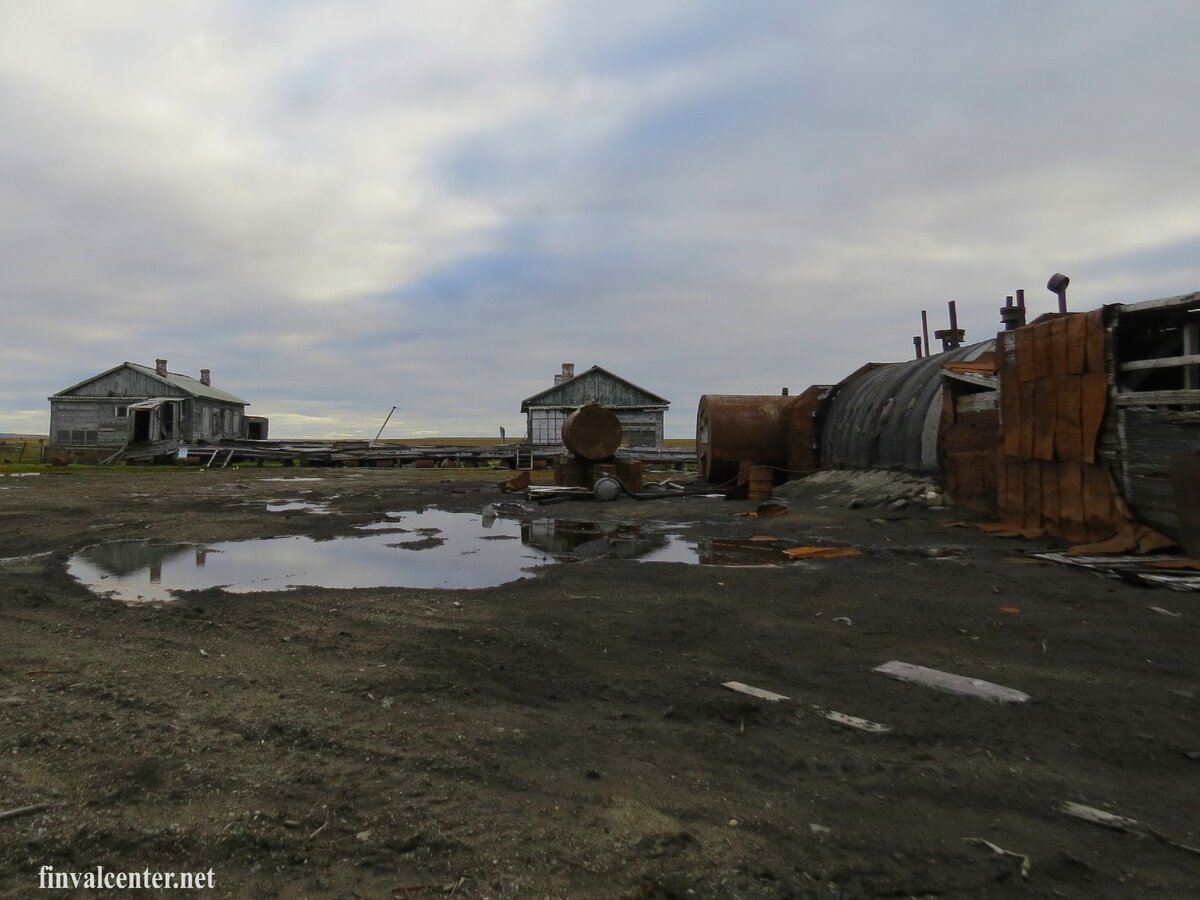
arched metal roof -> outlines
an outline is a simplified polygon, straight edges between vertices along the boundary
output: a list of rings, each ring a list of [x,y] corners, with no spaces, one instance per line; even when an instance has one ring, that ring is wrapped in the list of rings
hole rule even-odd
[[[919,359],[864,367],[839,384],[825,408],[821,440],[822,466],[864,469],[879,468],[926,472],[937,472],[937,434],[942,406],[942,367],[945,362],[972,361],[995,348],[994,339]]]

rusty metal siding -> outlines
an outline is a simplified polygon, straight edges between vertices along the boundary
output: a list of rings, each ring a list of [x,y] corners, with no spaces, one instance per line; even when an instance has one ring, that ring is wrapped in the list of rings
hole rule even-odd
[[[821,458],[823,466],[863,469],[879,468],[900,469],[915,472],[934,472],[938,470],[937,448],[938,426],[942,411],[943,363],[973,360],[994,349],[995,341],[989,340],[951,351],[905,362],[879,365],[862,369],[837,386],[826,407],[821,432]]]

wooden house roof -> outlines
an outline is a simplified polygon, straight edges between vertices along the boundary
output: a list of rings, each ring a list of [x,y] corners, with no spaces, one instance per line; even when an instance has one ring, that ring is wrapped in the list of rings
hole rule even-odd
[[[154,367],[150,367],[126,361],[106,371],[90,377],[55,394],[50,399],[64,399],[73,396],[83,398],[90,397],[82,388],[124,368],[129,368],[146,377],[183,392],[189,396],[237,405],[248,406],[248,402],[226,392],[203,383],[198,379],[183,374],[169,373],[164,377],[159,375]]]
[[[581,373],[558,383],[524,400],[521,405],[521,412],[526,412],[532,407],[547,407],[576,408],[593,403],[612,409],[631,408],[668,408],[669,401],[597,365],[593,366]]]

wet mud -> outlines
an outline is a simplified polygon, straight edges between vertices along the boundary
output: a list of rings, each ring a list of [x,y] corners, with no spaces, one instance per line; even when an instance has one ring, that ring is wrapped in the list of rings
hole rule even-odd
[[[1192,598],[1027,559],[1025,552],[1055,545],[995,539],[961,526],[958,511],[849,509],[836,489],[789,490],[787,516],[753,519],[753,505],[698,497],[522,508],[487,471],[256,469],[205,471],[146,468],[5,480],[0,508],[0,812],[37,808],[0,820],[0,897],[36,894],[38,869],[215,870],[215,896],[326,897],[844,898],[849,897],[1188,897],[1200,894],[1196,801],[1200,779],[1200,610]],[[1029,702],[1000,704],[897,680],[873,670],[892,660],[982,680],[1029,694]],[[488,575],[485,585],[408,583],[412,566],[441,558]],[[1068,813],[1070,802],[1118,814],[1136,825],[1110,828]],[[144,596],[152,583],[174,589],[152,602],[106,595],[123,579]],[[859,548],[861,556],[789,559],[792,547]],[[266,581],[265,547],[301,548]],[[218,570],[245,548],[251,565],[235,579]],[[321,553],[368,545],[384,562]],[[787,698],[768,700],[722,686],[733,681]],[[491,571],[492,554],[516,570]]]

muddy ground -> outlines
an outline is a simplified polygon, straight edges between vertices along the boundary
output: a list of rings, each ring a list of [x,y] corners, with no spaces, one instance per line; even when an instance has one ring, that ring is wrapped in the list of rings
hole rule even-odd
[[[597,543],[518,581],[479,590],[303,588],[265,593],[192,592],[167,605],[128,606],[93,595],[64,571],[70,554],[99,541],[215,542],[284,535],[345,536],[391,512],[430,506],[471,513],[503,498],[488,471],[130,468],[107,473],[61,472],[0,480],[0,895],[34,895],[40,870],[214,870],[215,897],[322,897],[848,898],[861,897],[1200,897],[1200,780],[1200,608],[1197,596],[1150,589],[1022,557],[1049,542],[1008,541],[950,524],[964,517],[951,510],[846,508],[848,492],[818,485],[792,492],[789,515],[766,519],[733,516],[755,504],[701,498],[546,506],[536,516],[622,522],[697,538],[773,536],[793,545],[857,546],[864,554],[763,569],[609,559]],[[996,682],[1031,694],[1031,703],[1006,705],[936,692],[871,671],[895,659]],[[1120,831],[1072,818],[1059,809],[1066,800],[1104,809],[1141,822]],[[876,735],[833,723],[820,710],[835,710],[892,727]],[[327,501],[329,513],[267,510],[266,500]],[[723,682],[738,681],[790,697],[774,703],[725,690]]]

